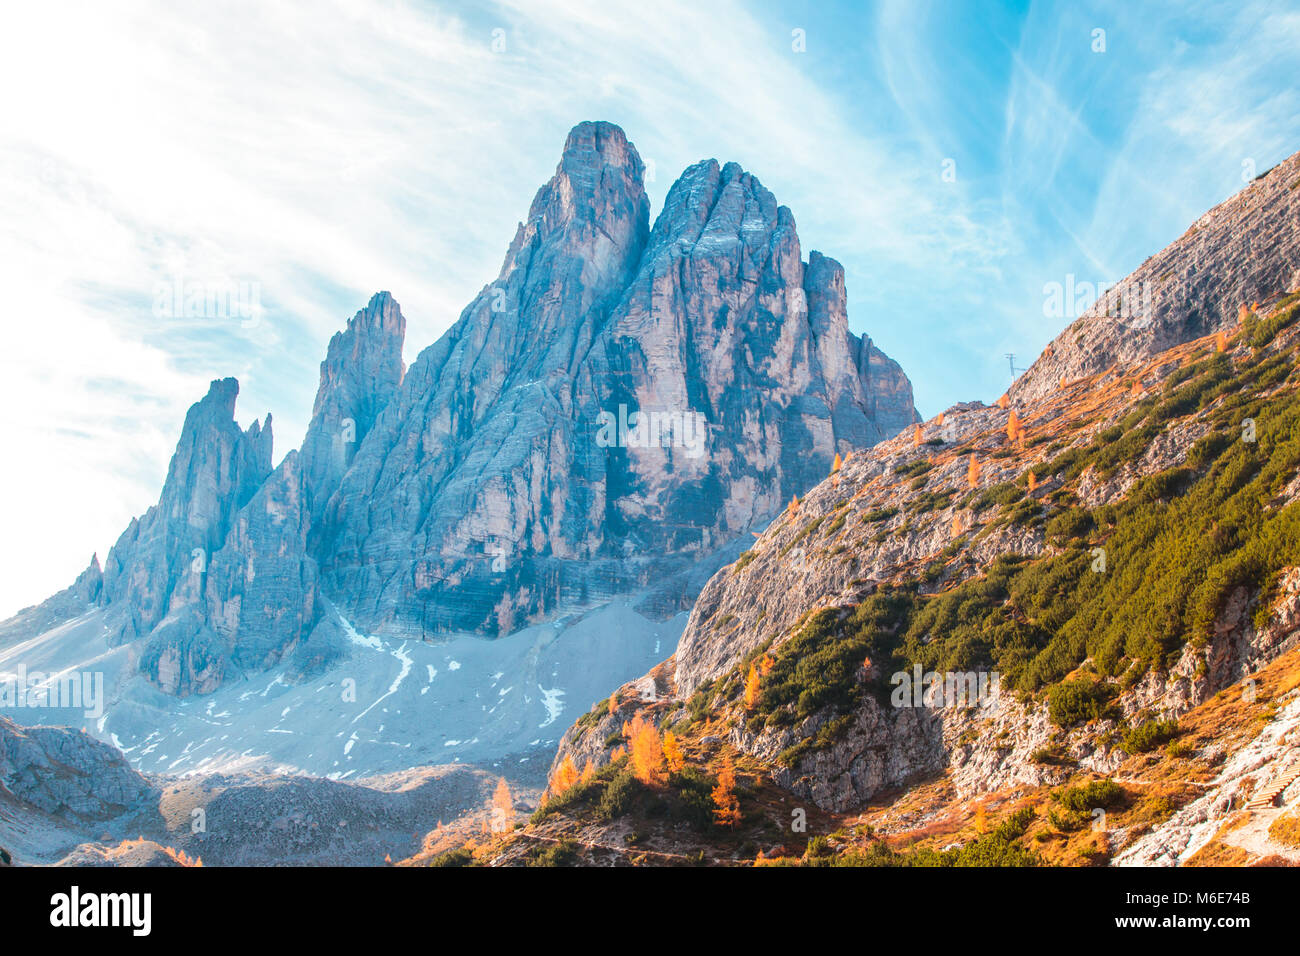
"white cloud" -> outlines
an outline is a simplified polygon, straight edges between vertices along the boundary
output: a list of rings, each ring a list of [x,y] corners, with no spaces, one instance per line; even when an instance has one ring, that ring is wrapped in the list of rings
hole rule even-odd
[[[279,455],[301,439],[327,338],[379,288],[393,292],[408,318],[408,360],[445,330],[480,287],[491,281],[535,190],[553,171],[567,129],[585,118],[619,122],[657,174],[648,189],[656,205],[684,166],[708,156],[741,162],[794,211],[804,243],[846,263],[852,323],[905,363],[927,404],[992,393],[1002,379],[1001,352],[1049,337],[1038,316],[1037,287],[1086,247],[1107,264],[1124,259],[1111,225],[1139,183],[1161,183],[1175,197],[1178,177],[1142,171],[1140,159],[1170,136],[1190,142],[1201,128],[1237,141],[1265,129],[1251,109],[1293,74],[1296,16],[1275,14],[1266,51],[1243,45],[1231,64],[1244,78],[1211,86],[1206,56],[1136,74],[1143,102],[1120,148],[1097,143],[1060,52],[1060,26],[1034,6],[1018,48],[993,53],[1016,63],[963,59],[966,25],[953,26],[941,6],[914,17],[891,3],[866,16],[861,42],[820,21],[808,23],[808,53],[795,53],[784,16],[739,3],[512,1],[451,11],[428,4],[265,0],[179,7],[159,0],[42,3],[7,10],[0,61],[0,279],[6,292],[5,349],[0,355],[0,414],[8,453],[0,491],[0,616],[66,585],[95,548],[103,553],[130,518],[154,502],[186,409],[217,376],[241,379],[240,421],[273,411]],[[153,287],[176,278],[256,282],[266,316],[252,330],[229,318],[175,319],[152,314]],[[994,130],[995,148],[954,188],[940,182],[937,158]],[[1276,126],[1261,155],[1297,131],[1290,91],[1274,94],[1260,115]],[[1046,207],[1002,177],[1018,170],[1061,190]],[[1079,143],[1105,168],[1080,180]],[[1212,107],[1203,126],[1201,105],[1177,98],[1189,84]]]

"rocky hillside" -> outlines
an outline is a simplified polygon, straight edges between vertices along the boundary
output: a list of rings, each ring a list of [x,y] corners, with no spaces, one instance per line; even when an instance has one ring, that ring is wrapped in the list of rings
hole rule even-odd
[[[576,854],[633,832],[647,854],[655,815],[683,812],[715,788],[723,768],[738,767],[742,813],[732,828],[707,820],[685,853],[736,859],[779,834],[812,857],[894,862],[900,841],[953,862],[1188,862],[1271,779],[1292,794],[1294,650],[1300,637],[1300,327],[1300,158],[1292,157],[1206,216],[1128,281],[1162,284],[1153,309],[1118,324],[1104,301],[1061,335],[1018,383],[994,404],[963,403],[874,448],[855,451],[704,587],[676,654],[643,680],[598,705],[568,731],[552,768],[550,808],[515,840],[486,847],[478,858],[512,861],[531,839],[565,841]],[[807,846],[816,829],[790,830],[790,813],[808,818],[825,813],[836,839]],[[643,767],[669,733],[684,759]],[[1112,825],[1086,847],[1075,837],[1109,812]],[[1263,840],[1252,858],[1282,851]]]
[[[271,419],[242,431],[234,420],[237,381],[222,379],[189,411],[158,505],[131,523],[100,567],[97,558],[72,588],[0,625],[0,641],[13,645],[95,607],[104,609],[109,645],[139,643],[139,667],[156,687],[172,695],[208,694],[235,676],[290,661],[295,674],[324,670],[344,652],[339,616],[368,635],[400,640],[454,633],[503,634],[635,594],[643,612],[663,619],[688,608],[703,582],[791,498],[815,483],[837,454],[891,437],[916,421],[909,380],[870,340],[849,332],[843,269],[815,251],[804,261],[793,217],[755,177],[734,164],[698,163],[676,181],[652,227],[640,158],[621,130],[607,123],[582,123],[570,133],[554,177],[539,190],[507,253],[500,273],[407,371],[401,359],[406,322],[391,295],[381,292],[330,342],[305,443],[272,470]]]
[[[422,846],[422,834],[438,821],[458,818],[467,807],[485,808],[498,781],[488,773],[468,767],[423,767],[346,782],[303,776],[259,774],[198,774],[177,778],[142,775],[132,770],[119,751],[70,728],[22,728],[0,717],[0,852],[19,865],[109,866],[242,865],[374,865],[414,853]],[[524,788],[520,798],[535,802],[536,793]]]
[[[0,846],[18,862],[54,858],[91,834],[116,828],[147,825],[156,819],[157,788],[141,775],[132,770],[120,752],[73,729],[49,727],[23,728],[0,716]]]

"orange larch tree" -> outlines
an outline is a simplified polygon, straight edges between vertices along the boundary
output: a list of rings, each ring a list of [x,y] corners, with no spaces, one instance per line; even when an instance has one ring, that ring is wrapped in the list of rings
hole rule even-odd
[[[978,485],[981,469],[980,463],[976,455],[972,453],[969,458],[967,479],[969,488],[976,488]]]
[[[651,786],[662,783],[664,760],[664,754],[659,733],[655,725],[637,714],[627,726],[626,733],[629,743],[633,773],[642,783]]]
[[[675,734],[670,730],[666,730],[663,735],[663,740],[662,744],[664,757],[667,768],[670,773],[680,772],[684,767],[685,759]]]
[[[504,777],[500,778],[491,802],[491,828],[494,833],[504,832],[512,827],[514,823],[514,803],[512,794]]]
[[[578,780],[578,773],[572,755],[566,755],[565,758],[552,776],[550,787],[551,792],[556,795],[562,794],[573,786]]]
[[[746,710],[752,710],[757,702],[760,692],[761,679],[757,664],[751,664],[749,669],[744,688],[744,705]]]
[[[714,820],[720,826],[731,828],[738,826],[741,821],[741,816],[738,799],[735,793],[735,768],[729,757],[724,763],[718,775],[718,782],[711,795],[714,806]]]

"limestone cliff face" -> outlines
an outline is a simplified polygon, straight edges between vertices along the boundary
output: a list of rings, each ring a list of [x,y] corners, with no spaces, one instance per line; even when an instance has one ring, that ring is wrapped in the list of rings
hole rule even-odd
[[[730,715],[730,745],[771,764],[774,781],[829,810],[844,811],[925,775],[948,773],[962,794],[1014,783],[1040,784],[1060,778],[1060,768],[1033,759],[1047,745],[1059,746],[1080,767],[1108,773],[1121,757],[1114,744],[1098,740],[1116,725],[1065,732],[1051,725],[1043,699],[1025,703],[1006,693],[996,709],[893,709],[867,696],[845,715],[828,710],[758,731],[747,729],[746,709],[720,689],[744,684],[738,665],[765,647],[774,654],[818,611],[835,610],[843,619],[885,584],[932,596],[985,573],[1001,556],[1057,556],[1067,549],[1045,531],[1048,517],[1075,506],[1094,508],[1121,501],[1145,478],[1177,469],[1200,475],[1208,467],[1188,455],[1215,428],[1219,402],[1162,405],[1164,382],[1178,369],[1224,352],[1224,367],[1238,371],[1272,360],[1274,383],[1287,376],[1298,339],[1291,321],[1300,284],[1300,226],[1299,153],[1199,221],[1195,230],[1147,262],[1128,282],[1164,275],[1170,291],[1131,336],[1100,308],[1067,329],[999,403],[966,402],[853,456],[769,525],[743,559],[718,571],[700,592],[675,655],[653,673],[657,687],[648,715],[666,725],[685,719],[691,695],[704,690],[706,713]],[[1116,696],[1123,713],[1176,717],[1300,643],[1295,567],[1286,567],[1273,597],[1242,588],[1232,594],[1209,639]],[[1143,402],[1164,411],[1158,429],[1113,471],[1091,467],[1074,476],[1053,463],[1058,456],[1130,436],[1122,422]],[[567,732],[555,761],[602,764],[628,712],[579,723]],[[836,281],[809,282],[823,262],[814,254],[803,275],[814,329],[833,327],[813,288],[836,288]],[[1288,330],[1266,346],[1238,324],[1238,305],[1259,301],[1257,325]],[[1280,509],[1300,499],[1300,479],[1290,478],[1269,506]],[[1240,439],[1239,421],[1229,418],[1223,446]],[[820,736],[824,738],[791,762],[776,760]],[[1027,430],[1027,438],[1010,439],[1017,426]],[[1274,400],[1278,385],[1263,385]],[[867,682],[870,664],[857,677]]]
[[[1295,185],[1300,175],[1300,155],[1296,153],[1199,218],[1181,238],[1148,259],[1126,280],[1099,298],[1087,312],[1060,334],[1015,384],[1011,396],[1023,401],[1038,398],[1067,383],[1116,367],[1125,367],[1190,339],[1229,329],[1240,321],[1240,310],[1279,292],[1300,287],[1300,191]]]
[[[785,505],[825,475],[835,455],[885,440],[916,420],[910,383],[898,365],[849,330],[843,269],[815,251],[804,260],[792,213],[740,166],[708,160],[685,170],[651,228],[641,160],[621,129],[606,123],[582,123],[570,132],[554,176],[537,193],[494,282],[484,287],[447,332],[403,369],[405,321],[393,297],[381,292],[330,343],[304,445],[271,473],[270,425],[241,433],[232,421],[237,384],[226,379],[190,412],[160,505],[133,523],[106,561],[100,597],[120,619],[119,640],[148,635],[140,666],[161,689],[175,694],[204,693],[241,670],[266,667],[288,657],[315,666],[335,653],[337,641],[322,633],[319,651],[307,646],[309,635],[329,623],[326,600],[369,633],[427,637],[446,632],[508,633],[530,622],[598,605],[615,596],[653,590],[643,607],[664,614],[689,606],[705,577]]]
[[[269,667],[300,648],[311,659],[317,654],[303,646],[325,614],[319,587],[319,571],[310,536],[320,527],[357,444],[366,435],[400,383],[404,370],[401,353],[406,323],[399,306],[388,293],[379,293],[331,340],[303,448],[290,453],[227,524],[222,544],[202,565],[190,568],[200,584],[155,627],[142,652],[140,667],[164,692],[181,695],[213,691],[232,673]]]
[[[688,169],[671,190],[651,230],[640,159],[617,126],[587,123],[573,130],[554,178],[539,191],[500,271],[441,340],[421,355],[344,478],[325,538],[323,565],[329,592],[345,596],[365,627],[402,634],[458,630],[500,633],[562,610],[588,607],[680,572],[763,521],[825,472],[836,452],[872,444],[914,420],[910,384],[895,363],[848,331],[842,268],[816,253],[804,265],[792,215],[761,184],[734,164],[701,163]]]
[[[311,493],[307,508],[313,527],[320,524],[359,447],[400,384],[406,368],[402,358],[406,322],[398,304],[388,292],[379,292],[349,322],[345,330],[333,335],[320,370],[320,382],[309,425],[301,450],[301,485]]]
[[[239,384],[230,378],[213,382],[207,395],[189,410],[158,504],[132,522],[110,551],[103,572],[102,599],[115,608],[115,641],[129,641],[148,633],[171,612],[198,602],[209,558],[222,546],[236,514],[253,496],[271,471],[272,438],[270,417],[242,432],[233,419]]]

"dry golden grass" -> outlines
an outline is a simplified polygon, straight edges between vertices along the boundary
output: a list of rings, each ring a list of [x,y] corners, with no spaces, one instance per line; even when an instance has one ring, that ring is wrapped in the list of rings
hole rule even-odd
[[[1243,866],[1249,865],[1252,857],[1247,851],[1238,847],[1227,845],[1213,840],[1187,860],[1184,865],[1191,867],[1210,867]]]
[[[1300,849],[1300,810],[1293,810],[1280,815],[1271,824],[1268,831],[1270,837],[1280,843],[1290,848]]]

